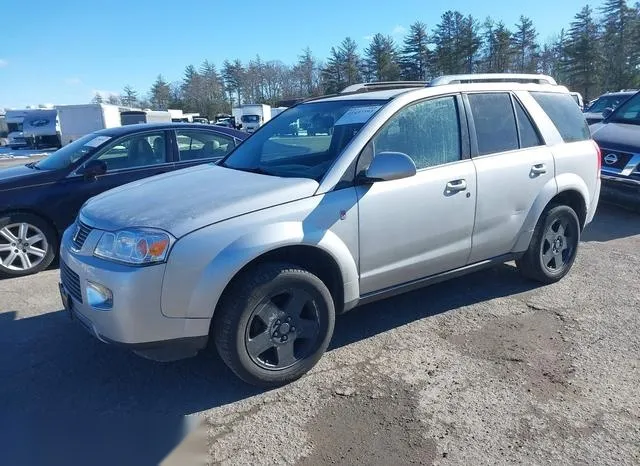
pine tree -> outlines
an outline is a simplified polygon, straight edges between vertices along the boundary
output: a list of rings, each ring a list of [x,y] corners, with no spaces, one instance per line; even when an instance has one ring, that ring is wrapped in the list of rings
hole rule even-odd
[[[229,95],[231,105],[239,105],[241,102],[241,94],[243,86],[245,70],[240,60],[236,60],[232,62],[225,60],[222,73],[226,89]],[[234,100],[233,96],[234,92],[236,97]]]
[[[129,107],[133,107],[136,106],[138,98],[137,93],[130,85],[125,85],[121,99],[122,101],[122,105]]]
[[[379,33],[374,35],[369,46],[365,51],[365,64],[367,75],[367,81],[392,81],[400,79],[400,68],[398,62],[396,47],[392,38]]]
[[[592,9],[586,5],[576,16],[570,27],[564,48],[565,59],[563,66],[570,88],[581,93],[586,101],[595,96],[600,92],[599,77],[599,66],[603,60],[599,40],[600,34],[599,25],[593,20]]]
[[[401,52],[400,64],[403,78],[409,80],[427,80],[431,75],[430,67],[431,57],[431,53],[428,47],[429,38],[426,25],[418,20],[410,26],[410,29],[404,40],[404,45]]]
[[[337,93],[345,87],[341,64],[342,60],[340,53],[335,47],[332,46],[326,67],[322,69],[322,80],[324,92],[328,94],[332,94]]]
[[[150,102],[155,110],[167,110],[171,97],[171,90],[168,82],[164,78],[160,73],[157,77],[150,91]]]
[[[338,50],[333,46],[326,66],[322,72],[323,87],[327,93],[335,93],[339,92],[347,86],[362,81],[362,70],[363,66],[362,61],[357,51],[357,45],[352,38],[348,37],[343,40]]]
[[[435,61],[437,70],[443,74],[469,73],[474,71],[477,64],[478,53],[481,43],[477,21],[471,16],[464,17],[459,11],[447,11],[441,16],[441,21],[436,27],[433,33],[433,40],[435,44]]]
[[[104,103],[104,99],[102,95],[98,92],[95,92],[91,102],[95,104],[100,104]]]
[[[298,95],[309,96],[318,94],[319,80],[319,66],[309,47],[306,47],[303,51],[302,55],[300,55],[297,63],[292,70],[297,86]]]
[[[640,45],[636,40],[636,11],[628,6],[626,0],[606,0],[601,10],[603,17],[603,32],[602,37],[605,73],[603,77],[605,90],[617,90],[632,86],[637,79],[640,70],[638,70],[640,54],[639,49]]]
[[[537,33],[532,21],[528,17],[520,16],[519,22],[513,35],[513,44],[516,56],[515,65],[515,70],[519,72],[528,73],[533,73],[537,70],[538,52]]]

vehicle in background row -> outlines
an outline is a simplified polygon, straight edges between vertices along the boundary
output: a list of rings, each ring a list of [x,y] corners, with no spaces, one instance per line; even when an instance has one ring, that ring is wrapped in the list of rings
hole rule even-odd
[[[146,180],[94,197],[83,206],[75,224],[66,230],[61,243],[60,288],[64,307],[99,340],[128,346],[145,357],[162,360],[191,356],[212,341],[226,364],[242,379],[255,385],[274,386],[296,380],[313,367],[327,348],[334,329],[335,315],[366,303],[514,259],[522,274],[541,283],[555,283],[569,272],[576,256],[582,230],[595,215],[600,189],[599,154],[583,115],[566,88],[557,85],[508,83],[508,75],[498,75],[502,82],[474,82],[475,76],[464,77],[465,84],[450,84],[442,78],[430,87],[399,85],[394,89],[377,90],[373,84],[362,90],[308,101],[292,107],[262,127],[222,161]],[[280,137],[294,121],[321,121],[324,134]]]
[[[609,113],[603,121],[590,126],[594,140],[600,145],[602,157],[602,199],[611,202],[640,211],[640,91],[617,106],[615,110]]]
[[[242,125],[241,129],[249,133],[253,133],[261,126],[271,119],[271,108],[269,105],[261,104],[244,104],[239,107],[234,108],[232,111],[237,120],[238,116]]]
[[[101,130],[81,137],[38,162],[0,170],[0,276],[11,277],[27,275],[46,269],[56,256],[61,235],[65,228],[72,223],[83,203],[91,197],[118,186],[158,174],[218,160],[235,148],[248,134],[235,130],[211,126],[169,123],[129,125]],[[149,198],[131,200],[149,206],[155,205],[157,200]]]
[[[121,120],[120,109],[118,106],[109,104],[82,104],[78,105],[61,105],[56,107],[60,123],[61,135],[61,141],[63,146],[79,139],[86,135],[99,130],[119,127],[122,125]]]
[[[26,109],[22,110],[8,110],[5,115],[5,119],[7,126],[7,132],[8,144],[12,149],[31,148],[35,149],[44,148],[56,148],[61,146],[60,127],[57,110],[53,109]]]
[[[607,116],[619,105],[637,92],[633,90],[627,90],[623,91],[606,93],[597,98],[589,107],[585,109],[585,117],[589,125],[600,122]]]
[[[571,95],[581,111],[583,111],[585,107],[584,101],[582,95],[578,92],[570,92]]]
[[[120,111],[121,124],[124,125],[150,123],[160,123],[171,122],[172,120],[171,114],[167,111],[137,110]]]

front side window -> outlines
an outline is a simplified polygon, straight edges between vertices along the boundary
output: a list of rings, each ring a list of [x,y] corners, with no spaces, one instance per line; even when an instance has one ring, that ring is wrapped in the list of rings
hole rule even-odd
[[[117,141],[95,158],[105,162],[109,171],[142,167],[160,164],[167,162],[165,133],[161,131],[160,132],[148,133],[128,136]]]
[[[261,129],[246,140],[224,160],[219,164],[224,167],[276,176],[312,178],[319,181],[343,150],[358,132],[387,101],[377,100],[334,100],[321,102],[311,102],[298,105],[287,110],[265,124]]]
[[[460,160],[461,156],[461,141],[457,107],[455,97],[448,96],[428,100],[409,105],[392,117],[374,139],[374,155],[383,152],[401,152],[409,156],[414,162],[418,170]]]
[[[483,155],[514,150],[519,148],[517,128],[509,93],[487,93],[485,94],[469,94],[468,98],[475,127],[479,155]],[[571,103],[575,108],[575,103]]]
[[[180,160],[193,160],[215,158],[221,158],[228,154],[235,146],[233,139],[210,131],[188,130],[177,130],[176,136]]]

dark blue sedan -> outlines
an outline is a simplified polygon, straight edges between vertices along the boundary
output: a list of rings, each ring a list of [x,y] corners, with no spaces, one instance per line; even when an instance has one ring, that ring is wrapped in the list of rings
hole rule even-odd
[[[38,162],[0,170],[0,276],[15,277],[36,273],[46,268],[56,258],[60,235],[74,220],[81,206],[91,197],[108,190],[143,178],[204,163],[215,162],[233,150],[249,134],[225,127],[199,124],[169,123],[130,125],[97,131],[78,139]],[[144,203],[145,199],[132,199],[132,202]]]

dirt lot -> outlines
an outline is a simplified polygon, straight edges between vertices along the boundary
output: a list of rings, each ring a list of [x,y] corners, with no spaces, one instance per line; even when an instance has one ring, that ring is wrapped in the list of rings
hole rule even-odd
[[[109,422],[116,427],[104,434],[99,458],[114,457],[114,443],[151,436],[157,448],[143,460],[125,462],[128,449],[116,464],[155,464],[177,443],[175,430],[185,415],[197,415],[202,422],[201,460],[210,463],[241,464],[297,463],[306,465],[329,464],[640,464],[640,216],[602,205],[593,225],[585,232],[581,250],[572,273],[559,284],[540,288],[522,279],[511,264],[361,308],[339,318],[330,351],[308,377],[280,389],[262,393],[237,381],[213,353],[170,364],[148,362],[120,349],[100,344],[63,314],[56,289],[57,269],[24,279],[0,280],[0,447],[7,464],[38,464],[34,451],[49,460],[66,455],[68,464],[96,464],[80,460],[81,418],[94,426]]]

